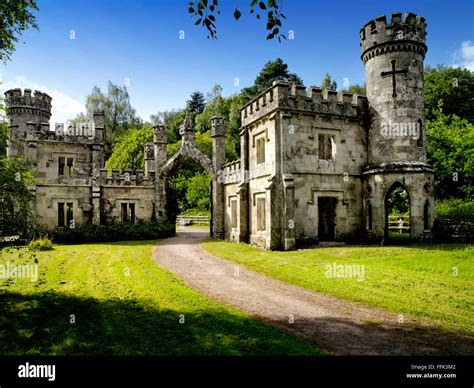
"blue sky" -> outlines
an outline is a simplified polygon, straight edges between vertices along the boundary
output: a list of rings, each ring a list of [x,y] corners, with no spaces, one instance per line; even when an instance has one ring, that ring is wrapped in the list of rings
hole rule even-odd
[[[187,0],[37,0],[40,10],[37,14],[40,31],[30,30],[23,35],[24,44],[19,44],[11,62],[2,67],[3,89],[14,87],[39,88],[53,96],[53,122],[73,117],[84,108],[85,98],[95,84],[105,89],[108,79],[121,85],[129,80],[129,90],[132,104],[143,119],[148,119],[150,114],[167,109],[183,107],[190,93],[196,90],[206,93],[215,84],[223,85],[223,95],[230,95],[251,84],[265,63],[279,56],[289,65],[290,70],[301,76],[307,86],[320,84],[326,72],[330,73],[341,87],[346,77],[351,83],[363,83],[365,70],[360,59],[359,30],[368,21],[380,15],[407,11],[422,15],[427,19],[428,29],[427,43],[429,48],[425,64],[432,66],[441,64],[465,66],[474,70],[473,0],[331,0],[285,0],[283,10],[287,17],[282,30],[294,32],[294,39],[282,43],[266,41],[265,24],[248,13],[248,0],[236,1],[244,15],[237,23],[232,16],[235,0],[221,0],[221,17],[217,20],[219,40],[208,40],[204,28],[193,26],[193,20],[187,13]],[[184,31],[185,39],[180,39],[180,31]],[[240,83],[238,87],[233,85],[237,78]],[[70,39],[72,30],[76,39]]]

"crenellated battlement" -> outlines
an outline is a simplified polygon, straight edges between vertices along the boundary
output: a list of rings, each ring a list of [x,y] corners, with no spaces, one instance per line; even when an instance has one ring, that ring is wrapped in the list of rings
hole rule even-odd
[[[360,119],[366,117],[368,113],[367,97],[342,91],[338,92],[330,90],[323,90],[317,87],[310,87],[306,89],[302,86],[282,81],[275,81],[271,87],[243,107],[241,111],[243,127],[277,109],[294,110],[317,114],[333,115],[348,118]]]
[[[152,179],[145,175],[143,169],[136,170],[136,174],[132,174],[132,170],[128,169],[124,169],[121,174],[119,169],[115,168],[112,169],[111,174],[109,174],[107,168],[101,168],[99,178],[100,184],[110,186],[145,186],[154,187],[154,183]]]
[[[223,168],[218,177],[219,183],[227,184],[231,184],[241,182],[243,179],[243,173],[241,170],[241,163],[240,159],[227,163],[223,167]]]
[[[5,102],[10,114],[15,114],[28,113],[40,116],[49,119],[51,115],[51,106],[52,98],[45,93],[35,90],[33,94],[31,89],[24,89],[24,92],[20,89],[12,89],[5,92]]]
[[[376,49],[381,53],[388,51],[411,51],[418,52],[424,55],[427,49],[425,44],[426,40],[426,20],[422,17],[408,12],[404,14],[400,13],[392,13],[390,22],[388,24],[386,16],[380,16],[374,20],[369,21],[360,31],[361,46],[362,52],[361,56],[364,62],[378,53],[369,53]]]

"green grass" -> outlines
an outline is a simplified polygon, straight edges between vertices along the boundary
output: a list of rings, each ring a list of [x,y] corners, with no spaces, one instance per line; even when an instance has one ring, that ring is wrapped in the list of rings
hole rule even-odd
[[[407,314],[422,318],[429,322],[439,324],[442,328],[454,331],[458,330],[474,333],[474,248],[463,245],[416,246],[402,247],[348,247],[326,248],[287,252],[275,252],[265,251],[246,245],[212,240],[204,243],[203,247],[215,255],[264,273],[272,277],[315,291],[327,293],[341,298],[383,308],[401,314]],[[326,266],[335,263],[345,265],[364,265],[364,280],[326,277]]]
[[[55,246],[53,251],[36,252],[39,264],[39,276],[36,282],[26,279],[0,279],[0,354],[5,355],[275,355],[281,354],[302,355],[323,354],[320,350],[283,331],[228,307],[213,302],[186,286],[173,275],[157,266],[151,258],[152,242],[121,242],[117,243]],[[16,264],[31,263],[34,259],[26,249],[21,249],[22,256],[4,250],[0,259],[0,265],[10,261]],[[183,315],[184,323],[178,322]]]

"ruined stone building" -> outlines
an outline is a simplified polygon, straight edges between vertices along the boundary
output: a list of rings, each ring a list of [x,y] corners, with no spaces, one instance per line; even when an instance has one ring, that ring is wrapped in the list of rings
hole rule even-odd
[[[297,243],[338,240],[357,240],[386,241],[388,234],[388,197],[394,188],[401,187],[408,191],[410,207],[410,234],[412,240],[431,240],[434,217],[434,170],[426,163],[424,115],[423,62],[427,48],[425,42],[425,19],[410,13],[393,13],[390,22],[383,16],[369,22],[360,30],[361,58],[366,70],[366,97],[312,87],[307,88],[278,81],[242,108],[241,151],[240,160],[225,164],[225,122],[217,117],[212,120],[213,159],[197,149],[194,140],[194,125],[189,114],[181,129],[183,139],[180,150],[168,160],[166,151],[167,133],[163,126],[154,127],[154,143],[145,147],[145,171],[113,171],[110,177],[104,167],[103,142],[105,129],[103,112],[96,112],[92,123],[73,126],[56,125],[55,132],[48,131],[52,98],[40,92],[12,90],[5,93],[12,139],[8,149],[8,156],[22,155],[38,169],[38,181],[33,189],[35,209],[44,227],[66,227],[71,223],[101,223],[110,218],[126,221],[149,220],[153,217],[169,217],[167,179],[185,159],[190,158],[200,163],[211,176],[212,216],[211,231],[214,236],[236,242],[246,242],[269,249],[293,250]]]

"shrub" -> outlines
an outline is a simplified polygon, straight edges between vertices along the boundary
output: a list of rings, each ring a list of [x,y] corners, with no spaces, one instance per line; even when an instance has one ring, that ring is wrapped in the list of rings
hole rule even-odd
[[[78,226],[74,229],[64,228],[59,228],[52,232],[53,241],[60,243],[69,243],[76,244],[81,243],[104,242],[135,240],[153,240],[168,237],[174,234],[175,230],[175,226],[164,220],[157,220],[159,221],[147,222],[140,221],[136,223],[112,223],[105,225],[93,225],[89,224]]]
[[[29,248],[36,251],[45,251],[52,250],[53,248],[53,244],[51,240],[47,237],[43,237],[38,239],[31,241],[28,245]]]
[[[459,199],[452,198],[452,199],[436,201],[435,210],[436,208],[436,218],[441,219],[471,220],[474,220],[474,202],[470,202]]]

